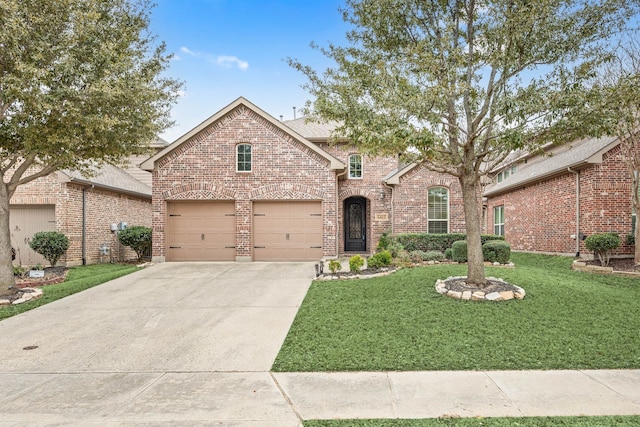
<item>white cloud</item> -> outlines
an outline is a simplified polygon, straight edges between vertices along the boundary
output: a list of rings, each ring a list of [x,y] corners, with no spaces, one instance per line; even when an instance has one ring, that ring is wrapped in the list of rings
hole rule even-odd
[[[180,48],[180,51],[184,53],[189,55],[198,57],[202,55],[200,54],[195,52],[190,50],[190,49],[184,46]]]
[[[235,65],[242,70],[247,70],[249,67],[249,63],[240,59],[235,56],[231,56],[221,55],[216,58],[216,63],[227,68],[231,68]]]
[[[203,53],[190,50],[188,47],[184,46],[180,48],[181,52],[187,55],[198,58],[204,58],[208,61],[222,67],[227,68],[231,68],[236,67],[244,71],[249,68],[249,62],[242,60],[235,56],[225,55],[221,55],[217,56],[207,53]]]

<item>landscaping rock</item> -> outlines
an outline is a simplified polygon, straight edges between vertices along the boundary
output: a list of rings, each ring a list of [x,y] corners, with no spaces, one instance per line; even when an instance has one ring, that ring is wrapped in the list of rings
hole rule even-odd
[[[514,292],[512,291],[504,291],[499,293],[502,299],[503,300],[505,301],[510,300],[514,298]]]
[[[502,300],[501,295],[499,292],[493,292],[485,295],[485,299],[489,301],[498,301]]]

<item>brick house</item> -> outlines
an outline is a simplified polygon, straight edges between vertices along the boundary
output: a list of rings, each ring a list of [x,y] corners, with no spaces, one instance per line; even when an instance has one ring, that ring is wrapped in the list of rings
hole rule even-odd
[[[33,234],[40,231],[57,231],[65,234],[70,239],[70,246],[58,264],[69,266],[97,263],[102,261],[136,259],[135,252],[120,245],[112,228],[112,224],[144,225],[151,226],[151,190],[149,186],[139,181],[122,169],[108,165],[97,170],[93,178],[84,178],[75,172],[64,170],[19,186],[10,202],[10,216],[11,242],[16,251],[16,258],[13,264],[29,266],[40,264],[47,265],[47,261],[40,255],[31,250],[28,243]],[[109,247],[109,254],[101,254],[100,247]]]
[[[316,260],[354,253],[373,253],[382,232],[464,232],[464,221],[461,193],[456,179],[415,165],[401,166],[396,158],[362,156],[354,146],[347,143],[328,144],[332,126],[305,123],[304,119],[281,122],[243,98],[239,98],[144,162],[140,167],[153,173],[153,205],[154,261],[285,261]]]
[[[618,139],[609,137],[578,141],[558,147],[551,148],[541,155],[526,155],[514,159],[499,171],[493,183],[485,188],[487,230],[491,233],[502,234],[514,250],[572,255],[587,252],[582,238],[595,233],[614,232],[619,234],[623,243],[615,254],[627,256],[633,254],[633,247],[624,244],[625,236],[632,231],[633,216],[631,202],[631,184],[628,170],[623,160]]]

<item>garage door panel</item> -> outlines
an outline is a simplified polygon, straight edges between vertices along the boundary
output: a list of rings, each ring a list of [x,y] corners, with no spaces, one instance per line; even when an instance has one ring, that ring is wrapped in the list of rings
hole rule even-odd
[[[308,261],[322,259],[323,225],[321,211],[322,207],[319,201],[307,201],[295,202],[254,202],[254,259],[258,261]]]
[[[235,242],[236,238],[235,227],[235,202],[231,201],[226,202],[179,202],[169,203],[168,208],[167,233],[167,261],[235,261]]]

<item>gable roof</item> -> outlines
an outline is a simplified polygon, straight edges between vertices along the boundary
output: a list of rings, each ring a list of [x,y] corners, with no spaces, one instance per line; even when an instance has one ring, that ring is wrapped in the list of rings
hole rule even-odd
[[[86,177],[77,171],[65,169],[58,172],[58,176],[62,182],[71,182],[83,185],[92,185],[96,187],[120,193],[129,194],[146,198],[151,198],[152,192],[151,188],[147,185],[139,181],[123,170],[115,166],[106,164],[102,166],[93,168],[94,175],[91,177]]]
[[[342,170],[346,168],[345,164],[336,158],[320,148],[292,128],[279,121],[243,97],[240,97],[207,119],[162,150],[142,163],[140,167],[145,170],[149,171],[153,171],[155,167],[155,163],[190,139],[240,106],[248,108],[268,122],[297,140],[310,149],[329,161],[331,170]]]
[[[502,193],[538,181],[569,172],[569,169],[575,170],[593,164],[602,163],[602,155],[621,143],[617,137],[603,137],[601,138],[592,138],[579,141],[570,144],[566,150],[554,153],[547,157],[539,161],[533,162],[519,167],[518,171],[502,182],[493,184],[487,187],[484,193],[485,196],[490,196]]]
[[[388,185],[400,185],[400,178],[413,169],[418,166],[418,163],[411,163],[397,170],[393,171],[382,180]]]
[[[310,141],[317,142],[324,142],[331,138],[331,132],[337,127],[338,123],[333,121],[324,123],[307,122],[306,117],[295,119],[282,122],[296,132],[303,136]]]

